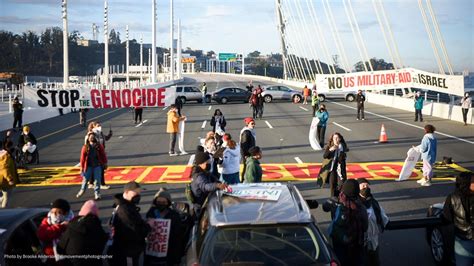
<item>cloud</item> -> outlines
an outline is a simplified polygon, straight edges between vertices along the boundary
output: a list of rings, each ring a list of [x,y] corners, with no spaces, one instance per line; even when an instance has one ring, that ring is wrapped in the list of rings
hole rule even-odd
[[[0,16],[0,24],[4,24],[23,25],[28,25],[47,24],[51,24],[55,23],[56,24],[61,21],[60,18],[44,17],[39,17],[21,18],[17,16]]]
[[[207,6],[205,14],[205,17],[224,17],[232,15],[233,13],[232,11],[236,8],[232,6],[218,5],[214,5],[216,6]]]

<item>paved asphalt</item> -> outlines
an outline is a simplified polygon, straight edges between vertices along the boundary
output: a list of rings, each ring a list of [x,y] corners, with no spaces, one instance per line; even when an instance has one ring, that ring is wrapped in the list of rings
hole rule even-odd
[[[348,162],[403,162],[409,147],[420,144],[424,123],[413,122],[413,113],[372,104],[366,104],[366,121],[356,121],[355,103],[336,100],[325,103],[330,115],[326,138],[336,131],[343,135],[349,147]],[[169,138],[166,132],[166,110],[147,108],[142,116],[146,123],[136,127],[132,120],[132,113],[128,110],[92,110],[88,113],[89,119],[97,119],[102,122],[104,132],[112,128],[114,136],[107,144],[106,148],[110,166],[155,165],[187,165],[191,156],[168,157]],[[262,163],[297,163],[295,156],[305,163],[322,162],[322,152],[313,151],[308,142],[308,132],[311,121],[311,106],[286,102],[266,104],[263,120],[257,120],[257,143],[263,150]],[[420,187],[413,181],[400,182],[386,181],[374,181],[372,191],[392,219],[406,219],[425,216],[427,208],[433,203],[442,202],[454,186],[452,181],[435,181],[432,187]],[[32,124],[33,132],[39,140],[41,166],[75,166],[79,161],[80,150],[86,130],[78,125],[78,114],[68,114]],[[204,105],[195,103],[186,103],[182,113],[187,116],[185,135],[185,149],[192,154],[201,138],[211,129],[209,121],[216,108],[220,108],[227,120],[227,132],[237,138],[243,125],[243,117],[252,116],[248,104],[238,103]],[[423,229],[384,232],[381,247],[382,265],[400,265],[400,258],[404,258],[404,265],[433,265],[428,245],[425,238]],[[465,168],[474,170],[474,127],[464,127],[461,123],[425,116],[425,123],[432,123],[438,129],[438,161],[444,156],[452,157],[455,162]],[[61,197],[71,201],[74,211],[78,211],[82,203],[93,194],[91,190],[79,200],[74,197],[79,186],[57,186],[53,187],[20,187],[15,190],[10,203],[12,207],[45,207],[56,198]],[[226,86],[236,86],[244,88],[248,81],[230,77],[201,75],[186,77],[185,84],[199,84],[206,80],[210,91]],[[146,212],[154,194],[161,185],[171,189],[174,200],[184,202],[183,185],[177,184],[147,184],[142,197],[142,212]],[[103,198],[99,203],[104,224],[110,215],[113,194],[121,192],[121,185],[102,191]],[[316,190],[314,182],[299,182],[298,186],[305,197],[324,201],[329,193],[327,189]],[[330,215],[317,208],[314,214],[325,233],[329,223]],[[382,123],[384,124],[390,141],[385,144],[377,143]],[[262,85],[273,84],[262,81]],[[254,80],[254,85],[261,84]],[[203,121],[207,121],[203,129]]]

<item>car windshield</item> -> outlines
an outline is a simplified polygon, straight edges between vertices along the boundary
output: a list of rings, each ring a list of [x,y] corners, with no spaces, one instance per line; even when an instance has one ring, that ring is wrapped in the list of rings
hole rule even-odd
[[[310,226],[302,225],[274,225],[276,226],[253,227],[223,228],[217,228],[214,234],[210,234],[202,253],[201,260],[201,265],[306,265],[319,265],[328,263],[328,257],[321,252],[321,238],[317,236]]]

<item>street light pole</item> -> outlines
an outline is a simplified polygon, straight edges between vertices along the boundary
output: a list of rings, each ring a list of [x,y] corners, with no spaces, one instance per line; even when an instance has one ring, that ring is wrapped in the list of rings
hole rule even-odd
[[[171,80],[174,80],[174,19],[173,4],[173,0],[170,0],[170,74]]]
[[[127,24],[126,26],[126,85],[128,89],[130,85],[129,74],[129,28]]]
[[[143,39],[141,35],[140,40],[140,85],[142,85],[143,81]]]
[[[182,75],[182,70],[181,55],[182,57],[181,48],[182,43],[181,34],[181,21],[179,18],[178,23],[178,36],[177,53],[177,63],[178,79],[181,79]]]
[[[157,71],[156,66],[157,68],[156,55],[156,15],[157,17],[156,8],[156,0],[152,0],[152,52],[151,59],[152,57],[151,81],[153,84],[156,83],[156,75]]]
[[[106,87],[108,87],[109,81],[109,57],[108,53],[109,53],[108,45],[109,41],[108,30],[108,4],[107,0],[105,0],[104,3],[104,49],[105,47],[104,56],[105,54],[104,63],[104,75],[105,83]]]
[[[62,8],[63,28],[63,87],[65,90],[68,86],[69,77],[68,56],[68,32],[67,11],[67,0],[63,0],[62,3]]]

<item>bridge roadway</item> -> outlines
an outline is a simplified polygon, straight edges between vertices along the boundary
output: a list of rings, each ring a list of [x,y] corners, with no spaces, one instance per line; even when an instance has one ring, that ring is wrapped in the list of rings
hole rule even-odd
[[[89,121],[96,118],[101,121],[105,132],[111,127],[114,135],[106,147],[110,166],[173,165],[187,165],[199,141],[210,128],[209,121],[216,108],[221,109],[227,120],[227,131],[236,139],[243,125],[243,117],[252,116],[248,104],[238,103],[204,105],[195,103],[186,103],[182,113],[188,117],[185,135],[185,148],[191,155],[172,157],[167,156],[169,138],[166,132],[166,110],[145,108],[143,118],[147,122],[137,127],[132,120],[132,113],[128,110],[91,110],[88,114]],[[422,123],[413,121],[413,113],[366,103],[366,121],[356,121],[355,103],[335,100],[326,103],[330,115],[326,138],[336,130],[344,136],[349,147],[348,162],[358,163],[367,162],[403,162],[409,147],[419,144],[423,135]],[[256,120],[257,144],[263,148],[262,163],[321,163],[322,152],[313,151],[308,142],[308,132],[311,119],[311,106],[284,102],[266,104],[263,120]],[[452,191],[454,184],[450,179],[435,180],[431,187],[420,187],[414,182],[373,181],[373,192],[392,219],[423,217],[430,204],[444,201],[446,195]],[[73,166],[78,164],[81,146],[84,140],[85,129],[78,126],[78,114],[68,114],[32,124],[33,133],[38,137],[41,157],[40,167]],[[381,253],[382,265],[399,265],[402,257],[405,265],[433,265],[423,228],[402,231],[386,232],[382,236]],[[474,129],[459,123],[426,116],[424,122],[434,124],[438,131],[438,161],[444,156],[449,156],[462,167],[474,170]],[[82,203],[93,195],[91,189],[79,200],[75,198],[79,185],[65,186],[23,186],[16,189],[10,203],[14,207],[46,207],[54,198],[61,197],[70,201],[74,210],[78,211]],[[236,86],[244,88],[248,81],[232,77],[200,75],[186,76],[184,84],[199,84],[203,81],[207,82],[210,91],[226,86]],[[147,184],[140,205],[142,212],[146,212],[154,194],[161,185],[171,189],[174,200],[184,200],[183,184]],[[102,190],[103,199],[99,203],[104,226],[110,214],[113,194],[121,192],[122,185],[113,185],[110,190]],[[314,180],[296,183],[305,197],[317,199],[321,202],[329,195],[328,189],[316,190]],[[328,227],[330,216],[319,209],[313,211],[324,233]],[[381,125],[385,125],[390,142],[383,144],[377,143]],[[273,83],[253,80],[254,85]]]

